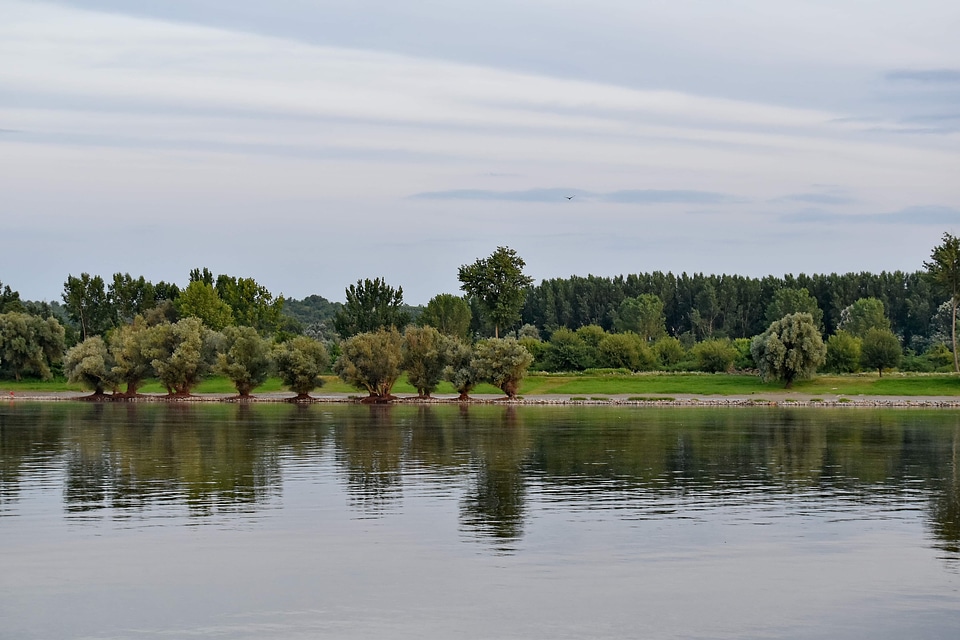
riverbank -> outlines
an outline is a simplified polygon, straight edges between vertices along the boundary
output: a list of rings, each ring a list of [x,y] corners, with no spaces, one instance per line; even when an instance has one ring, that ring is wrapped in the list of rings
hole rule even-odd
[[[523,396],[512,399],[493,394],[476,394],[469,401],[461,402],[456,395],[439,394],[427,399],[415,396],[399,396],[389,404],[468,404],[548,405],[591,406],[737,407],[773,406],[786,407],[884,407],[907,408],[960,408],[960,396],[826,396],[785,392],[761,396],[725,396],[689,394],[666,396],[635,396],[619,394],[586,397],[557,394]],[[107,396],[97,401],[126,403],[137,402],[160,403],[210,403],[214,402],[271,403],[294,402],[294,396],[286,392],[268,392],[241,399],[234,394],[206,393],[172,398],[164,394],[143,394],[133,399]],[[89,393],[69,391],[3,391],[0,397],[9,402],[44,402],[85,401],[91,397]],[[360,403],[364,397],[353,393],[318,393],[302,404],[335,403]]]

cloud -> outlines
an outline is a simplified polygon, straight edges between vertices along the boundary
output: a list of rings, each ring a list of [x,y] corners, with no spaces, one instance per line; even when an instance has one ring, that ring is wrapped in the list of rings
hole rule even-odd
[[[932,205],[917,206],[907,207],[896,211],[884,213],[852,215],[848,214],[841,214],[819,209],[810,209],[782,216],[784,222],[799,224],[884,224],[907,225],[960,225],[960,210],[951,207]]]
[[[887,80],[894,81],[909,81],[929,84],[960,83],[960,69],[928,69],[924,70],[896,70],[888,72],[885,76]]]
[[[624,190],[602,193],[597,193],[571,188],[543,188],[517,191],[504,191],[469,189],[418,193],[410,197],[416,199],[445,200],[477,200],[527,202],[561,202],[571,195],[581,200],[628,204],[723,204],[739,201],[734,196],[706,191],[686,190],[659,190],[655,189],[635,190]]]
[[[799,202],[811,204],[830,205],[837,205],[852,204],[856,202],[854,198],[845,195],[824,193],[801,193],[784,196],[774,201],[779,202]]]

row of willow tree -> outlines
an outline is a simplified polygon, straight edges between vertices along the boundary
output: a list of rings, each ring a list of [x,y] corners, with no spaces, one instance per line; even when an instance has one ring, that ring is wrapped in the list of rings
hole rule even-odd
[[[412,307],[403,303],[403,292],[379,278],[360,280],[346,289],[346,303],[332,303],[316,295],[299,302],[276,297],[253,279],[194,269],[185,287],[118,273],[109,281],[85,273],[65,281],[61,304],[21,301],[18,294],[0,283],[0,377],[56,376],[64,349],[99,336],[112,368],[113,337],[140,327],[151,335],[194,318],[219,346],[204,370],[228,371],[220,361],[226,341],[238,326],[281,346],[300,334],[322,343],[332,362],[338,362],[353,337],[394,330],[399,337],[408,325],[434,328],[447,339],[471,347],[489,337],[516,337],[539,369],[561,371],[591,368],[719,370],[761,368],[750,346],[776,322],[795,314],[809,314],[815,333],[827,339],[826,365],[836,371],[897,366],[905,348],[908,368],[927,371],[957,367],[954,344],[957,302],[960,297],[960,240],[945,233],[943,244],[935,248],[923,271],[750,278],[741,276],[653,273],[605,278],[592,276],[545,280],[536,286],[523,272],[524,262],[512,249],[500,247],[488,257],[460,267],[458,274],[465,295],[438,294],[424,307]],[[882,331],[888,352],[894,336],[897,354],[867,362],[861,354],[869,330]],[[162,351],[155,339],[151,354],[152,376],[161,377]],[[350,382],[377,395],[358,376]],[[176,394],[181,385],[167,385]]]

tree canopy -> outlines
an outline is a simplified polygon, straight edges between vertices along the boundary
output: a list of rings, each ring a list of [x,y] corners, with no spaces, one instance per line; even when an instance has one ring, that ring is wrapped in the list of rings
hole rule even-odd
[[[956,326],[957,310],[960,299],[960,238],[944,232],[941,244],[935,247],[932,251],[930,260],[923,263],[927,276],[938,290],[949,297],[951,308],[951,347],[953,352],[955,372],[960,373],[960,358],[957,351]]]
[[[812,376],[818,367],[824,363],[826,355],[826,349],[812,315],[808,313],[794,313],[773,322],[766,332],[754,338],[751,344],[751,353],[764,381],[778,379],[784,381],[786,388],[790,388],[795,380]]]
[[[403,295],[402,286],[395,289],[380,278],[358,280],[355,285],[351,284],[345,290],[346,302],[334,317],[334,326],[341,337],[345,339],[358,334],[391,327],[399,329],[405,327],[410,321],[409,314],[403,310]]]
[[[509,328],[519,322],[526,295],[526,288],[532,283],[532,279],[522,273],[525,263],[514,250],[506,247],[498,247],[494,253],[469,265],[462,265],[457,273],[463,291],[477,299],[484,313],[494,325],[494,337],[498,338],[500,327]]]

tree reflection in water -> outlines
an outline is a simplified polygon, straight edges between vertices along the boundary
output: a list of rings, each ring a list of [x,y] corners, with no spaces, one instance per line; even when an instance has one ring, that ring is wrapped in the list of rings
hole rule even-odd
[[[314,471],[329,463],[322,453],[329,447],[352,507],[365,517],[386,517],[403,508],[404,484],[458,503],[460,530],[507,550],[523,537],[530,512],[546,505],[572,509],[615,509],[623,517],[649,517],[687,503],[699,507],[779,501],[820,501],[834,508],[896,502],[922,509],[935,545],[949,555],[960,556],[960,476],[958,472],[960,414],[949,410],[789,409],[670,409],[599,407],[432,406],[184,404],[22,404],[0,407],[0,517],[16,509],[25,479],[47,486],[60,476],[64,508],[72,518],[148,517],[152,510],[183,509],[192,517],[255,511],[268,507],[282,491],[285,464]]]

